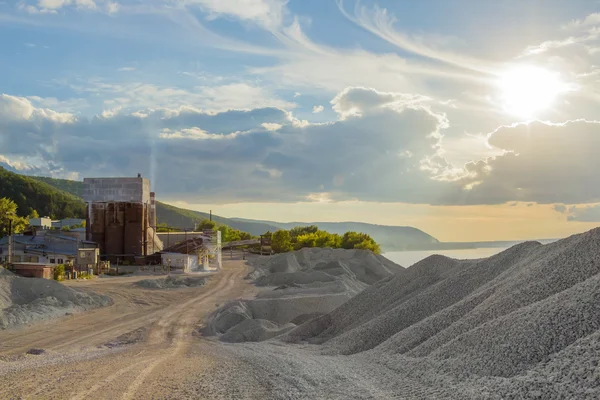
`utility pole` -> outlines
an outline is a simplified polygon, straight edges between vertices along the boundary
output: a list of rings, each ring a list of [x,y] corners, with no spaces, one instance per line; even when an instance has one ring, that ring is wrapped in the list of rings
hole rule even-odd
[[[211,222],[212,220],[212,210],[210,210],[209,213],[209,218]]]

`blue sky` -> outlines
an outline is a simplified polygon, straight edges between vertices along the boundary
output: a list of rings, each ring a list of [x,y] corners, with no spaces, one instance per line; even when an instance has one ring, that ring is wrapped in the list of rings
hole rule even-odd
[[[552,237],[581,230],[600,220],[600,190],[591,171],[597,167],[600,42],[600,3],[588,0],[502,1],[234,0],[19,0],[0,3],[0,165],[23,173],[80,179],[86,176],[126,176],[140,172],[150,177],[162,200],[197,209],[216,208],[222,215],[281,220],[367,220],[381,223],[415,225],[447,239]],[[449,233],[459,220],[468,225],[473,235],[457,237]]]

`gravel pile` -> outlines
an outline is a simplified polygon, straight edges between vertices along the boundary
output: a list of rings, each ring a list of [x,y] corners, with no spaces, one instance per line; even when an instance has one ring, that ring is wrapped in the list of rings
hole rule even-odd
[[[334,310],[376,281],[392,275],[405,273],[405,269],[381,256],[376,255],[369,251],[333,249],[307,248],[299,251],[251,260],[254,270],[247,276],[257,285],[265,288],[253,299],[230,302],[222,306],[209,316],[202,334],[209,335],[222,335],[220,340],[233,342],[266,340],[286,332],[300,324]]]
[[[135,286],[151,289],[174,289],[195,287],[199,287],[204,285],[206,281],[206,278],[202,277],[176,276],[170,275],[165,278],[159,279],[151,279],[141,280],[134,283]]]
[[[406,273],[387,278],[373,285],[330,313],[311,319],[279,338],[283,342],[318,343],[318,355],[307,351],[307,358],[329,360],[332,356],[340,362],[354,364],[357,370],[381,370],[394,373],[396,381],[417,382],[419,387],[440,388],[440,397],[505,399],[600,398],[600,228],[547,245],[531,242],[520,244],[487,259],[460,261],[438,256],[430,257],[407,269]],[[408,398],[420,398],[424,392],[403,394]],[[333,373],[327,373],[327,379],[334,379]]]
[[[109,305],[113,302],[107,297],[90,292],[67,287],[55,281],[37,278],[26,278],[20,277],[0,267],[0,329],[7,329],[34,322],[66,315],[72,313],[89,310],[98,307]]]

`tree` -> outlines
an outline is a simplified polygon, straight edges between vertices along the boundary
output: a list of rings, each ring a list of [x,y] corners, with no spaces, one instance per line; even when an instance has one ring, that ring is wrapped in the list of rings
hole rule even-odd
[[[13,201],[7,198],[0,198],[0,237],[8,236],[9,232],[9,225],[11,228],[13,234],[20,233],[25,229],[28,224],[28,220],[26,218],[17,216],[17,204]]]
[[[156,227],[156,232],[175,232],[178,230],[174,228],[168,226],[167,223],[158,223]]]
[[[198,223],[197,230],[198,231],[209,230],[213,230],[216,228],[216,224],[215,222],[208,219],[203,219]]]
[[[287,252],[293,250],[290,232],[286,230],[279,230],[272,234],[272,239],[271,246],[274,252],[279,253]]]
[[[318,231],[318,227],[315,225],[310,225],[312,226],[308,226],[300,227],[302,226],[292,228],[290,231],[290,236],[291,234],[292,239],[297,238],[297,237],[302,235],[315,233]]]
[[[28,218],[29,219],[35,218],[39,218],[39,214],[35,209],[31,209],[33,210],[29,213]]]
[[[341,247],[345,249],[361,249],[370,250],[379,255],[380,250],[379,246],[369,235],[364,233],[351,232],[347,232],[343,235],[341,243]]]

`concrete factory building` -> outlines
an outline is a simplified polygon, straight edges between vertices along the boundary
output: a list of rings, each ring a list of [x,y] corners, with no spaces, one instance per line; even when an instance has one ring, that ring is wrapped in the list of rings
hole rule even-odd
[[[111,261],[128,260],[133,261],[136,257],[149,255],[162,250],[163,246],[155,232],[156,224],[156,211],[154,193],[150,191],[150,181],[139,176],[135,178],[84,178],[84,186],[83,197],[87,204],[86,219],[86,239],[98,243],[101,254]]]

